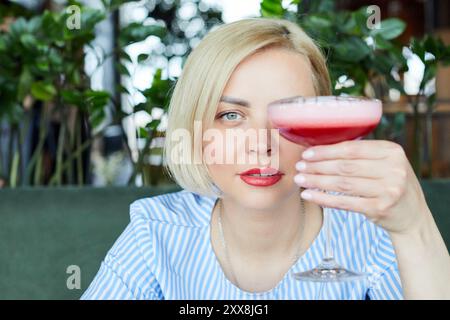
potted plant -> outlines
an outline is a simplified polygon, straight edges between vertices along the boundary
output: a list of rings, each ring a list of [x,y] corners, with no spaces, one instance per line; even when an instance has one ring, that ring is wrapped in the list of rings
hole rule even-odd
[[[67,22],[73,13],[65,10],[30,13],[24,17],[20,11],[10,11],[11,16],[17,13],[18,17],[8,16],[9,23],[0,30],[0,119],[9,125],[7,159],[0,152],[0,175],[9,187],[21,185],[56,185],[77,183],[81,185],[85,183],[89,164],[88,150],[94,140],[102,135],[103,123],[106,118],[106,108],[111,105],[114,109],[112,123],[118,124],[124,133],[122,121],[128,114],[122,111],[120,101],[115,100],[110,92],[91,89],[89,76],[85,70],[86,49],[95,37],[95,29],[98,24],[106,19],[109,13],[117,10],[124,1],[103,1],[104,9],[95,9],[87,7],[76,1],[69,1],[68,5],[78,8],[80,22],[83,27],[70,29]],[[99,66],[110,56],[117,56],[116,68],[119,74],[127,75],[126,62],[132,60],[124,50],[126,45],[141,41],[151,35],[162,37],[165,33],[165,27],[158,25],[142,25],[133,23],[121,28],[119,35],[119,40],[113,52],[106,53],[98,59]],[[44,166],[49,157],[43,151],[45,144],[49,144],[51,139],[52,122],[57,122],[54,154],[51,165]],[[36,145],[25,151],[24,140],[31,137],[30,124],[34,119],[35,116],[39,121]],[[0,24],[7,18],[2,14]],[[118,90],[126,91],[119,83]],[[83,159],[83,155],[87,155],[87,159]]]

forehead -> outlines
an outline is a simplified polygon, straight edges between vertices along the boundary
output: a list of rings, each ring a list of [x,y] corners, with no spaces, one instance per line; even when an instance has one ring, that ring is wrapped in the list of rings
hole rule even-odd
[[[312,70],[308,58],[301,54],[293,51],[281,48],[271,48],[254,54],[248,57],[241,62],[233,72],[224,90],[224,95],[237,95],[243,98],[251,98],[255,95],[267,95],[271,97],[280,95],[291,96],[297,94],[314,95],[314,90],[312,74]]]

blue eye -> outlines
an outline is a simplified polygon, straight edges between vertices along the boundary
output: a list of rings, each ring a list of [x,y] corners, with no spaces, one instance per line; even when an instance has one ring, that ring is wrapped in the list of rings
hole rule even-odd
[[[240,118],[237,118],[242,116],[239,113],[235,112],[227,112],[222,114],[218,117],[221,119],[228,120],[226,121],[231,121],[240,120]]]

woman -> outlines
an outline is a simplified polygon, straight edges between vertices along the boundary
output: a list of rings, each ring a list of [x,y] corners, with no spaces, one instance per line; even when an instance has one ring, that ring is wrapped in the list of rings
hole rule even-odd
[[[323,56],[312,40],[295,24],[284,20],[251,18],[224,25],[209,33],[189,56],[174,91],[169,108],[169,125],[166,133],[165,160],[173,179],[185,190],[135,201],[130,208],[131,222],[106,256],[97,275],[81,299],[365,299],[421,299],[450,297],[450,262],[447,250],[430,212],[419,184],[400,146],[392,142],[359,140],[306,149],[283,138],[258,140],[256,144],[247,139],[238,143],[219,140],[231,133],[273,129],[267,117],[267,105],[274,100],[295,96],[330,95],[330,81]],[[325,237],[322,227],[324,219],[331,219],[333,234],[332,245],[338,262],[349,269],[371,274],[368,280],[322,286],[317,283],[296,280],[290,275],[317,266],[324,254]],[[253,176],[247,171],[252,168],[269,168],[281,176],[270,183],[260,183],[266,178]],[[235,161],[239,155],[264,157],[273,166]],[[207,161],[225,154],[234,161]],[[274,158],[279,161],[275,169]]]

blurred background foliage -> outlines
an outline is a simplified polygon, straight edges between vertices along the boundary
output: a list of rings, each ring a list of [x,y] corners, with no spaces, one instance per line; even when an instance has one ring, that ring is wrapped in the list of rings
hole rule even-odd
[[[144,183],[158,183],[162,172],[153,170],[151,176],[146,165],[153,137],[164,135],[157,130],[162,116],[152,118],[153,109],[161,109],[165,114],[175,79],[162,78],[162,69],[156,70],[148,87],[143,89],[131,88],[124,85],[126,79],[132,77],[129,66],[134,62],[126,50],[132,45],[142,42],[151,37],[159,38],[165,49],[161,52],[144,53],[137,57],[137,64],[150,63],[159,56],[169,59],[177,56],[186,57],[196,43],[191,41],[194,37],[199,39],[214,25],[220,23],[220,12],[212,8],[197,11],[186,20],[176,14],[181,6],[180,1],[148,1],[141,6],[155,21],[150,24],[132,22],[122,25],[120,21],[120,8],[128,3],[142,3],[142,1],[118,0],[101,0],[101,8],[94,8],[77,1],[68,1],[60,8],[48,10],[43,3],[36,12],[19,4],[11,2],[1,4],[0,24],[7,23],[8,27],[0,31],[0,118],[8,124],[8,132],[7,147],[0,155],[0,180],[12,187],[19,185],[36,185],[87,184],[91,183],[90,153],[93,142],[104,134],[108,126],[114,125],[120,128],[123,147],[132,163],[132,170],[127,183],[134,184],[138,175],[146,177]],[[96,56],[95,70],[101,67],[110,58],[114,60],[115,85],[113,90],[93,90],[92,81],[87,73],[85,64],[87,52],[86,48],[92,49]],[[112,51],[105,52],[91,46],[96,36],[96,29],[100,23],[111,17],[117,32]],[[136,113],[146,113],[152,119],[142,126],[136,128],[136,136],[143,145],[133,156],[124,126],[124,120]],[[68,10],[74,6],[80,13],[80,28],[70,29],[67,22],[79,12]],[[138,91],[143,101],[135,103],[130,97]],[[198,25],[197,30],[184,30],[191,21]],[[124,111],[123,101],[132,101],[128,112]],[[33,140],[28,148],[24,146],[26,138]],[[193,6],[198,7],[200,1],[192,1]],[[175,45],[182,50],[172,50]],[[54,119],[57,126],[51,126]]]
[[[122,0],[98,0],[96,6],[88,6],[78,1],[41,1],[39,5],[31,8],[12,1],[0,3],[0,121],[4,124],[0,133],[0,183],[11,187],[32,185],[93,184],[93,175],[107,171],[109,176],[103,179],[104,184],[115,184],[111,175],[122,168],[124,161],[131,165],[124,181],[131,185],[171,183],[162,171],[162,140],[164,136],[164,122],[171,93],[177,77],[168,72],[170,63],[176,62],[182,67],[187,56],[205,34],[223,22],[220,10],[200,0],[160,0],[144,1]],[[335,94],[363,95],[389,101],[392,91],[407,98],[414,109],[414,151],[412,161],[417,174],[421,176],[422,158],[431,159],[431,142],[424,149],[422,136],[427,132],[427,139],[431,139],[431,115],[436,102],[436,92],[428,86],[435,78],[438,65],[450,63],[450,49],[438,38],[428,35],[418,39],[412,38],[407,46],[397,41],[407,25],[398,18],[384,18],[376,28],[370,28],[367,23],[373,13],[367,6],[352,10],[338,10],[333,0],[300,1],[262,0],[260,4],[260,16],[284,18],[297,23],[322,47],[327,58]],[[426,66],[418,94],[408,95],[404,89],[404,73],[408,70],[407,55],[416,54]],[[405,113],[399,112],[390,120],[385,115],[371,138],[394,140],[405,130]],[[107,170],[96,170],[91,161],[99,158],[95,149],[107,149],[111,128],[115,128],[115,150],[122,154],[110,156],[116,170],[104,160],[97,161]],[[111,24],[114,36],[109,52],[94,45],[99,29],[106,22]],[[112,67],[112,87],[105,88],[98,85],[93,74],[109,63]],[[155,71],[146,75],[150,80],[144,86],[133,81],[138,67],[152,66]],[[159,43],[158,49],[146,50],[136,55],[132,49],[150,40]],[[419,120],[418,107],[421,102],[426,103],[428,119],[424,128]],[[125,8],[132,6],[138,9],[140,17],[130,17]],[[78,12],[81,28],[71,28],[67,21],[74,22]],[[93,65],[85,66],[89,54],[95,57]]]

